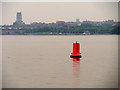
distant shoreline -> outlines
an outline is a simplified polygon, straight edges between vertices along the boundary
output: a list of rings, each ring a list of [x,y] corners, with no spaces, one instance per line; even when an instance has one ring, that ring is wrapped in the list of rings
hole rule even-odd
[[[71,35],[82,36],[87,36],[100,35],[120,35],[118,34],[92,34],[88,35],[76,34],[0,34],[0,35],[4,35],[2,36],[7,35],[46,35],[44,36],[49,35],[57,35],[62,36],[60,35],[69,36],[67,35],[71,36],[69,35],[73,36]]]

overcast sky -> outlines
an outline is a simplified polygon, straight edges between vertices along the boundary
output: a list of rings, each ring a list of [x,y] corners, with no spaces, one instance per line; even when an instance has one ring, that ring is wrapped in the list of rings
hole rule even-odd
[[[97,21],[101,21],[111,19],[117,20],[118,16],[118,3],[116,2],[102,2],[104,3],[98,2],[84,2],[86,3],[80,2],[76,3],[70,2],[62,2],[64,3],[59,2],[55,3],[51,2],[44,2],[46,3],[38,2],[35,3],[31,2],[21,2],[23,3],[17,2],[18,3],[12,2],[3,2],[2,5],[2,23],[5,24],[13,24],[14,21],[15,23],[16,17],[16,13],[18,12],[22,12],[23,21],[26,23],[37,22],[43,22],[47,23],[59,21],[61,20],[66,21],[75,21],[77,17],[78,19],[79,17],[80,21],[88,20]]]

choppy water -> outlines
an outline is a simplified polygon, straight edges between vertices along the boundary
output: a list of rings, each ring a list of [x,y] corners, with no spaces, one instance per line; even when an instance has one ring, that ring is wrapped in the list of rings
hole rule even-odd
[[[25,35],[13,35],[15,36],[9,35],[11,36],[4,35],[3,38],[3,43],[2,41],[3,47],[3,78],[2,82],[3,88],[117,88],[118,86],[118,36],[112,35],[102,35],[70,36],[53,36],[45,35],[47,36],[38,35],[32,36],[34,35],[23,36]],[[82,57],[79,62],[75,62],[70,58],[70,54],[72,50],[72,43],[74,42],[77,41],[81,43],[82,47]]]

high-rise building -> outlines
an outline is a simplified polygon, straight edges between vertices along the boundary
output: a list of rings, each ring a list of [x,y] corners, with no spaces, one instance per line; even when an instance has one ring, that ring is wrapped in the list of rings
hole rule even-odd
[[[76,22],[80,22],[78,17],[76,20]]]
[[[21,12],[17,12],[17,21],[22,21],[22,16]]]
[[[15,25],[21,25],[25,24],[22,20],[22,13],[21,12],[17,12],[16,21],[12,24]]]

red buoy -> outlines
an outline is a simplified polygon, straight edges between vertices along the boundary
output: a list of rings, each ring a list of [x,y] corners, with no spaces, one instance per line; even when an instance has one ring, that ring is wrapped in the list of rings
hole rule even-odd
[[[77,40],[76,43],[73,43],[73,51],[70,56],[72,58],[76,58],[74,57],[78,58],[81,58],[80,48],[80,44],[78,42],[77,44]]]

